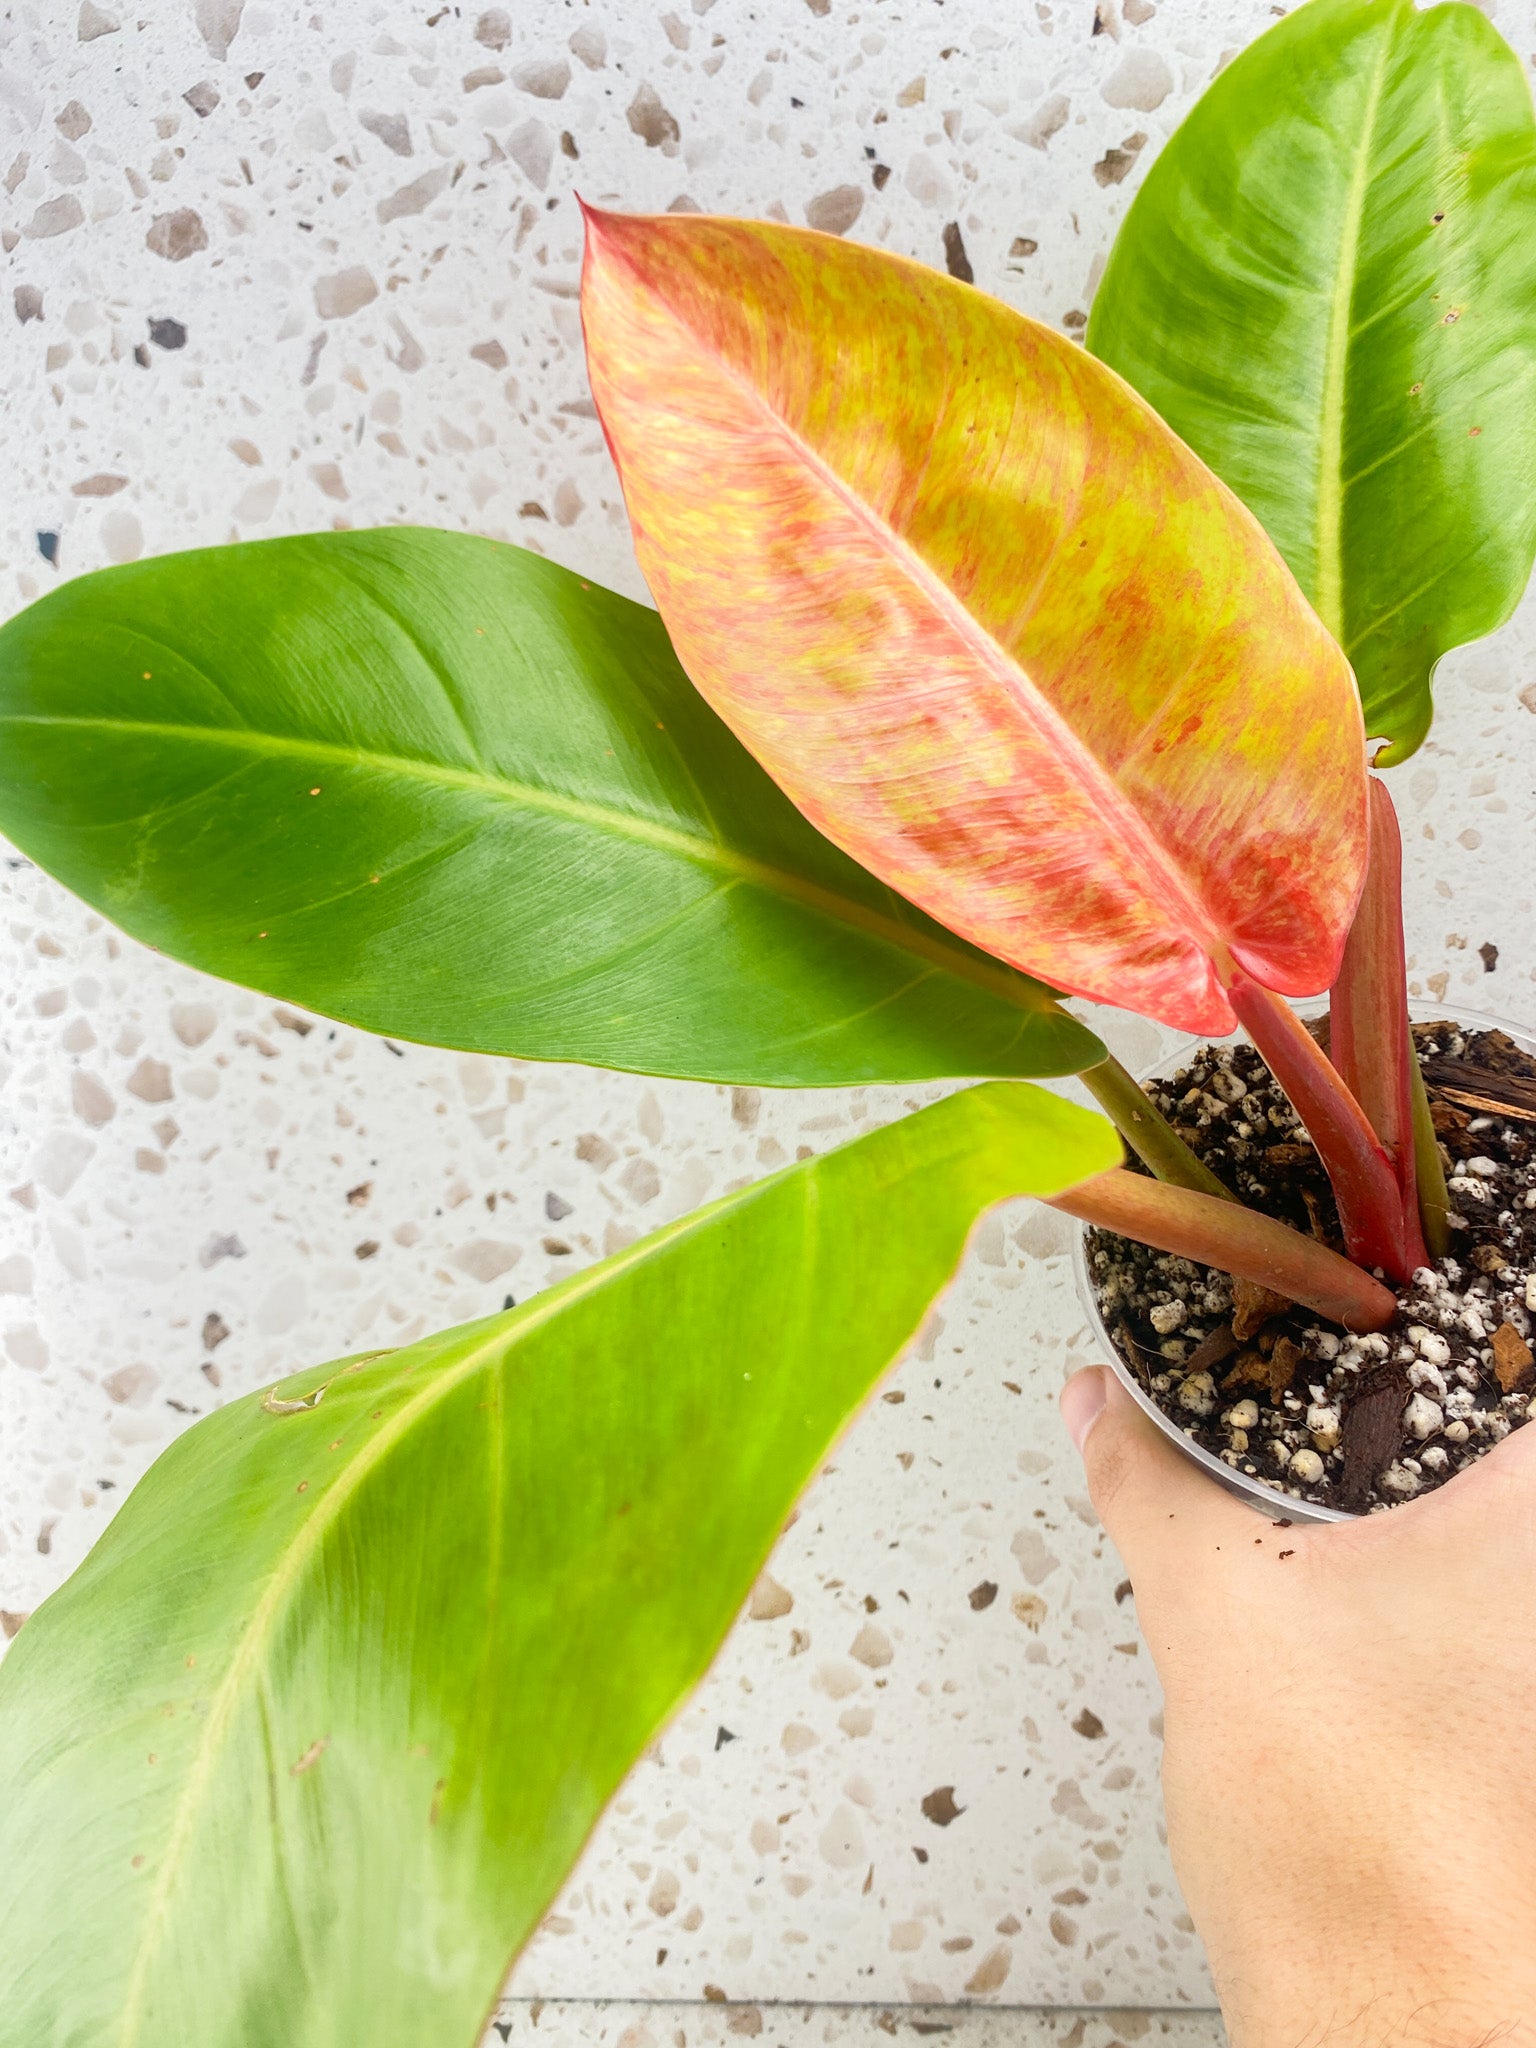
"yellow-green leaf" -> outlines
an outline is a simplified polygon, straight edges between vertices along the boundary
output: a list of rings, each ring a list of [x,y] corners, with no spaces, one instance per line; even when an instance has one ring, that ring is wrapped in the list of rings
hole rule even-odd
[[[410,1346],[313,1370],[203,1420],[158,1460],[79,1572],[27,1622],[0,1668],[0,2048],[472,2048],[513,1954],[531,1932],[623,1773],[707,1666],[797,1495],[953,1270],[977,1213],[1014,1192],[1053,1194],[1116,1163],[1120,1143],[1106,1120],[1025,1084],[975,1088],[699,1211],[512,1312]]]

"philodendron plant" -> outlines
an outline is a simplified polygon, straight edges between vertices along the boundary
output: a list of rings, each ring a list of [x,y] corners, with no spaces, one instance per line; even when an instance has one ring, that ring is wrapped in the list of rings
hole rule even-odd
[[[0,632],[0,824],[26,852],[129,932],[194,966],[373,1030],[438,1045],[774,1087],[986,1077],[908,1118],[725,1198],[505,1314],[410,1345],[306,1370],[201,1421],[153,1466],[82,1569],[28,1622],[0,1673],[0,2043],[221,2048],[472,2041],[501,1982],[625,1770],[712,1658],[800,1489],[916,1327],[986,1206],[1021,1193],[1275,1290],[1356,1330],[1384,1326],[1407,1276],[1446,1241],[1446,1193],[1407,1036],[1395,818],[1367,759],[1401,760],[1423,739],[1439,654],[1508,616],[1536,542],[1536,131],[1517,61],[1470,6],[1309,0],[1223,73],[1154,166],[1118,238],[1083,349],[965,285],[889,255],[779,225],[589,214],[582,301],[590,374],[659,616],[528,553],[468,536],[400,528],[235,546],[109,570],[62,587]],[[1207,1035],[1244,1025],[1291,1096],[1333,1179],[1348,1258],[1246,1207],[1191,1152],[1060,996],[1067,991]],[[1331,1061],[1288,1000],[1333,989]],[[1079,1072],[1107,1118],[1028,1082]]]

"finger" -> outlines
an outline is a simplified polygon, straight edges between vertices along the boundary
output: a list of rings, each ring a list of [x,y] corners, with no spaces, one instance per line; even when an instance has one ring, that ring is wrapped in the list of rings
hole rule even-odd
[[[1171,1566],[1187,1569],[1193,1552],[1215,1552],[1225,1543],[1231,1555],[1243,1536],[1263,1527],[1251,1511],[1225,1492],[1154,1425],[1111,1372],[1095,1366],[1073,1376],[1061,1394],[1062,1417],[1083,1457],[1093,1505],[1135,1581]]]

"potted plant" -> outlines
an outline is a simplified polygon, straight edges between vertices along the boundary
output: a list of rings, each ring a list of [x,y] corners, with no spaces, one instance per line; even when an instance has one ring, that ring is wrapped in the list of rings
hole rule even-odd
[[[1442,653],[1502,623],[1523,589],[1531,561],[1533,428],[1529,304],[1533,160],[1529,87],[1485,20],[1468,7],[1367,9],[1339,0],[1300,8],[1216,80],[1148,175],[1113,251],[1088,329],[1088,347],[1123,373],[1256,512],[1353,665],[1378,770],[1407,760],[1430,730],[1432,672]],[[1403,1293],[1397,1338],[1342,1346],[1296,1317],[1263,1324],[1260,1302],[1200,1324],[1182,1277],[1128,1320],[1120,1309],[1148,1294],[1148,1262],[1121,1246],[1095,1249],[1133,1378],[1231,1473],[1279,1484],[1322,1515],[1413,1497],[1486,1449],[1526,1413],[1536,1239],[1523,1222],[1532,1154],[1532,1062],[1508,1033],[1419,1027],[1419,1062],[1408,1051],[1397,819],[1385,779],[1371,778],[1371,869],[1321,1035],[1381,1142],[1423,1230],[1386,1274],[1435,1258],[1427,1284]],[[1177,1091],[1201,1084],[1197,1143],[1243,1196],[1328,1237],[1334,1225],[1311,1145],[1296,1151],[1286,1101],[1260,1089],[1242,1109],[1243,1076],[1271,1081],[1247,1051],[1198,1060]],[[1306,1085],[1242,1018],[1297,1108]],[[1348,1197],[1339,1206],[1351,1252],[1377,1264],[1351,1230]]]
[[[416,529],[326,535],[175,556],[77,580],[0,632],[0,825],[51,872],[140,938],[212,972],[399,1038],[765,1086],[991,1076],[857,1142],[733,1194],[499,1317],[301,1373],[203,1420],[158,1461],[86,1564],[23,1630],[0,1675],[0,1888],[8,1987],[0,2041],[279,2042],[469,2040],[627,1766],[709,1662],[798,1492],[920,1320],[985,1206],[1024,1192],[1181,1262],[1141,1288],[1170,1388],[1205,1374],[1189,1304],[1266,1364],[1262,1393],[1286,1414],[1275,1357],[1289,1330],[1394,1347],[1454,1217],[1406,1014],[1392,808],[1364,742],[1401,759],[1422,737],[1437,654],[1507,615],[1530,568],[1536,509],[1515,495],[1536,443],[1532,117],[1514,58],[1470,8],[1310,0],[1218,79],[1131,209],[1082,349],[948,277],[810,232],[705,217],[589,215],[583,307],[592,382],[660,617],[512,547]],[[1242,1023],[1252,1051],[1209,1056],[1200,1091],[1228,1107],[1261,1092],[1311,1167],[1315,1230],[1251,1206],[1231,1132],[1139,1087],[1058,999],[1064,989],[1217,1038]],[[1383,1443],[1421,1393],[1359,1353],[1360,1404]],[[1290,1004],[1332,990],[1328,1053]],[[1028,1082],[1079,1072],[1104,1116]]]

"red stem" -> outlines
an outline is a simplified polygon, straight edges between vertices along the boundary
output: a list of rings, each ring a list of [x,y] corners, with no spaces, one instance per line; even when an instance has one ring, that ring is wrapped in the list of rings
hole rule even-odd
[[[1298,1017],[1282,999],[1237,969],[1226,991],[1239,1020],[1296,1109],[1330,1177],[1349,1254],[1360,1266],[1382,1269],[1393,1281],[1404,1282],[1424,1259],[1421,1244],[1416,1261],[1407,1242],[1402,1198],[1394,1166],[1378,1141],[1362,1108]]]
[[[1386,1327],[1397,1310],[1396,1296],[1365,1271],[1313,1240],[1264,1215],[1226,1200],[1118,1168],[1098,1175],[1053,1199],[1051,1205],[1080,1219],[1270,1289],[1352,1330],[1371,1331]]]
[[[1429,1263],[1419,1221],[1411,1064],[1414,1060],[1406,993],[1406,963],[1401,907],[1402,846],[1396,813],[1384,782],[1369,778],[1369,859],[1365,887],[1348,938],[1338,978],[1330,995],[1330,1057],[1344,1082],[1357,1099],[1395,1170],[1403,1213],[1405,1256],[1416,1266]]]

